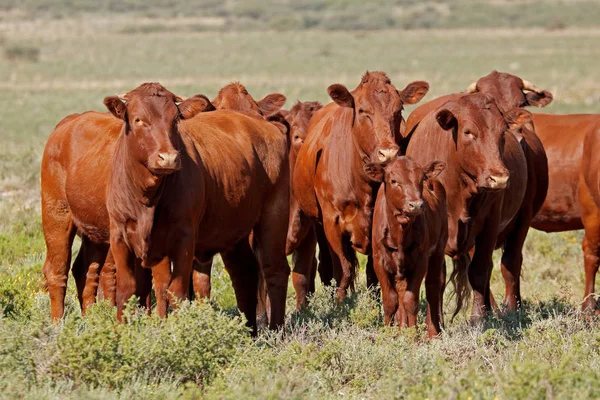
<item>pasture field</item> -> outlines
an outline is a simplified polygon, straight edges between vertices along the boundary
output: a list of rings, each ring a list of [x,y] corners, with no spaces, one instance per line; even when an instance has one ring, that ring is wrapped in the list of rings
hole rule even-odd
[[[167,30],[152,32],[127,29],[127,19],[88,19],[38,20],[21,23],[0,20],[0,398],[339,398],[483,398],[487,399],[600,398],[600,324],[597,318],[585,318],[579,313],[583,284],[582,232],[547,234],[532,230],[526,243],[523,279],[524,311],[487,318],[482,325],[470,326],[463,314],[449,321],[454,305],[448,289],[446,300],[446,330],[438,340],[426,341],[423,313],[419,329],[400,332],[383,326],[379,306],[365,289],[363,272],[356,292],[341,305],[333,304],[332,292],[320,286],[308,309],[293,314],[294,293],[290,283],[287,324],[281,332],[262,332],[254,342],[248,337],[238,316],[227,274],[218,266],[213,277],[213,301],[209,304],[186,304],[166,320],[144,316],[131,305],[129,323],[117,325],[114,311],[105,304],[94,306],[87,317],[81,318],[72,279],[69,283],[66,318],[57,325],[49,320],[49,297],[40,288],[45,247],[41,230],[39,164],[46,140],[56,123],[66,115],[91,109],[103,110],[103,97],[132,89],[144,81],[159,81],[182,97],[202,93],[213,99],[219,88],[233,80],[240,80],[257,99],[276,91],[286,94],[289,108],[297,99],[327,101],[326,86],[338,82],[354,88],[365,70],[385,70],[399,89],[413,80],[427,80],[432,88],[423,101],[464,88],[493,69],[514,73],[553,93],[555,101],[543,111],[554,113],[599,112],[600,80],[600,30],[576,28],[550,31],[545,29],[491,30],[273,31],[217,32]],[[497,256],[492,288],[498,301],[502,299],[503,286]]]

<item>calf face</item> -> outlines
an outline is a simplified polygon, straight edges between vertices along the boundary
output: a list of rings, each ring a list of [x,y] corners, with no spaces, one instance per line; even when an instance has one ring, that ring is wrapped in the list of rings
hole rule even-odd
[[[400,224],[406,224],[422,213],[423,209],[423,187],[424,181],[434,178],[440,174],[445,167],[445,163],[440,161],[433,161],[423,168],[415,161],[408,157],[402,156],[395,159],[385,167],[380,164],[373,163],[365,165],[365,170],[373,181],[384,181],[384,192],[387,204],[393,215]]]
[[[352,128],[354,139],[365,158],[369,158],[371,162],[387,163],[398,155],[399,148],[395,141],[402,119],[403,104],[413,104],[419,102],[428,91],[429,87],[427,82],[418,81],[411,83],[403,90],[399,91],[392,85],[390,80],[384,72],[367,72],[363,77],[358,87],[351,94],[345,86],[338,84],[331,85],[328,89],[328,93],[335,103],[342,107],[347,107],[353,110],[353,124]]]
[[[520,109],[513,109],[502,115],[492,98],[478,93],[462,97],[455,101],[448,102],[437,111],[435,116],[438,123],[444,130],[450,131],[457,150],[457,158],[463,179],[472,181],[479,190],[501,190],[507,187],[509,180],[509,172],[503,162],[501,152],[505,134],[509,128],[517,130],[524,124],[530,120],[530,115],[527,111]]]

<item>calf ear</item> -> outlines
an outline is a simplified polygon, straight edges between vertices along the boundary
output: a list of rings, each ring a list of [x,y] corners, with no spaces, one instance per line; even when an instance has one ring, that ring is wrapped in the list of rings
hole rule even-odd
[[[433,162],[429,163],[425,170],[424,174],[424,178],[425,180],[434,178],[438,176],[445,168],[446,167],[446,163],[441,161],[431,161]]]
[[[180,112],[183,119],[189,119],[200,113],[205,112],[214,111],[215,107],[206,96],[200,94],[192,97],[186,100],[179,105]]]
[[[365,172],[370,179],[375,182],[381,182],[383,181],[384,173],[384,168],[381,164],[373,163],[368,163],[363,166],[364,173]]]
[[[435,116],[436,120],[441,127],[445,130],[450,130],[458,128],[458,122],[455,116],[450,110],[446,109],[441,109],[443,110],[438,111]]]
[[[429,90],[429,86],[428,82],[422,81],[416,81],[407,85],[406,88],[399,93],[404,104],[413,104],[417,103],[427,94]]]
[[[282,108],[286,101],[286,97],[283,95],[278,93],[274,93],[266,96],[261,100],[257,102],[259,108],[264,117],[268,117],[278,112]]]
[[[352,95],[344,85],[338,84],[334,84],[329,86],[327,90],[329,95],[335,103],[342,107],[354,108],[354,99]]]
[[[522,108],[513,108],[504,114],[504,118],[507,123],[511,129],[518,129],[527,124],[532,122],[532,114],[528,111]]]
[[[112,114],[116,117],[124,120],[126,115],[127,109],[124,101],[118,96],[109,96],[105,97],[103,103]]]
[[[551,103],[553,99],[553,95],[548,91],[544,90],[540,92],[527,92],[525,95],[528,105],[531,106],[544,107]]]

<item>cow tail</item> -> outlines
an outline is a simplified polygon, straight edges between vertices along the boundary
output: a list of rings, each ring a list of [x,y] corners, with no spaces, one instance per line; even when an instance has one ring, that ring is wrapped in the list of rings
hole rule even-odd
[[[452,321],[464,306],[468,305],[470,298],[471,290],[468,278],[468,271],[471,260],[468,254],[461,254],[454,258],[453,259],[453,269],[450,280],[454,288],[454,293],[456,296],[456,307],[452,317]]]

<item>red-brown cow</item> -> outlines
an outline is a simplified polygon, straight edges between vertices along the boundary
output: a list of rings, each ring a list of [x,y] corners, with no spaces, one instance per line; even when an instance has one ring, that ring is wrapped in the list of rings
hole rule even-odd
[[[600,315],[600,311],[597,307],[597,301],[595,291],[595,280],[600,262],[600,148],[600,120],[594,128],[589,131],[585,138],[583,149],[583,155],[580,172],[579,200],[580,201],[582,221],[585,228],[585,234],[583,242],[585,273],[586,274],[583,306],[583,310]]]
[[[293,266],[292,279],[296,294],[296,310],[306,303],[307,295],[314,292],[317,267],[316,252],[316,244],[319,243],[319,271],[321,280],[326,286],[333,280],[331,261],[328,244],[321,225],[315,223],[302,212],[292,190],[290,194],[290,215],[286,249],[288,255],[293,254]],[[309,123],[314,113],[323,107],[319,102],[297,102],[285,116],[290,126],[289,136],[290,146],[289,160],[290,166],[290,175],[292,178],[298,154],[307,136]]]
[[[51,301],[51,313],[54,318],[61,318],[64,311],[64,299],[70,265],[72,243],[76,232],[82,236],[81,249],[73,265],[73,273],[76,283],[82,312],[95,301],[100,271],[103,277],[104,296],[114,302],[114,268],[110,253],[107,259],[109,236],[109,219],[106,207],[106,191],[110,168],[110,158],[114,151],[116,141],[125,123],[109,113],[90,112],[71,115],[60,121],[49,137],[42,159],[41,177],[42,193],[42,220],[47,249],[46,259],[43,268]],[[179,105],[182,118],[189,118],[204,109],[209,100],[200,95],[189,99]],[[149,305],[151,285],[142,285],[141,281],[136,293],[140,298],[142,305]],[[149,273],[140,269],[140,274]]]
[[[503,254],[501,262],[502,273],[506,284],[505,305],[508,310],[515,311],[521,301],[520,284],[520,277],[522,265],[522,249],[528,230],[533,218],[540,209],[548,191],[548,161],[542,143],[535,133],[538,129],[537,124],[535,130],[532,124],[523,125],[518,135],[523,139],[521,143],[527,162],[528,185],[524,199],[518,214],[508,224],[498,238],[496,246],[503,247]],[[532,84],[513,75],[494,71],[471,85],[466,91],[470,93],[481,92],[493,98],[501,112],[506,112],[512,108],[528,106],[544,106],[552,102],[552,96],[549,92],[539,89]],[[419,107],[410,115],[407,123],[408,129],[412,130],[417,123],[427,114],[449,100],[456,100],[466,94],[459,93],[438,98]],[[492,296],[491,303],[495,304]],[[507,210],[504,214],[511,213]]]
[[[435,177],[446,167],[443,162],[433,161],[424,168],[408,157],[399,157],[383,168],[377,165],[366,165],[367,171],[375,181],[382,180],[375,205],[373,219],[372,246],[374,269],[381,286],[385,323],[390,326],[393,320],[401,327],[412,327],[416,325],[419,306],[419,291],[424,277],[428,304],[427,319],[428,333],[430,337],[438,335],[443,327],[443,294],[445,286],[446,276],[444,253],[448,235],[448,216],[444,186]]]
[[[252,117],[267,120],[274,117],[281,109],[286,100],[284,95],[277,93],[273,93],[266,96],[261,100],[257,101],[250,95],[245,86],[238,82],[233,82],[223,87],[212,101],[205,106],[202,111],[229,110],[240,112]],[[211,289],[211,273],[213,260],[211,256],[210,258],[203,260],[197,258],[194,264],[193,275],[192,279],[193,285],[193,292],[201,298],[209,298]],[[264,299],[260,295],[259,304],[260,313],[265,308]],[[276,120],[271,122],[277,126],[282,131],[286,131],[285,127]]]
[[[283,324],[289,267],[285,255],[285,235],[287,231],[289,204],[289,177],[287,155],[287,140],[275,126],[262,120],[231,111],[218,111],[198,114],[190,120],[176,121],[177,109],[173,95],[158,84],[146,84],[127,94],[124,102],[116,96],[105,98],[105,104],[111,113],[126,122],[116,142],[107,194],[107,206],[110,218],[110,243],[117,270],[117,308],[120,317],[124,303],[134,292],[138,281],[134,275],[132,259],[140,259],[143,267],[152,269],[158,314],[166,316],[168,300],[167,292],[181,299],[187,299],[194,255],[207,259],[220,252],[233,282],[239,307],[256,334],[256,313],[258,282],[257,260],[264,275],[271,304],[271,328]],[[250,231],[254,232],[253,249],[247,240]]]
[[[407,149],[407,155],[423,165],[434,160],[440,160],[446,162],[446,168],[439,176],[439,181],[443,184],[447,194],[449,235],[445,253],[454,258],[455,268],[453,275],[457,290],[457,313],[467,294],[467,277],[475,293],[473,305],[472,320],[479,320],[490,307],[489,282],[493,265],[492,256],[499,235],[519,211],[523,201],[527,185],[527,161],[517,138],[523,125],[531,122],[531,114],[520,107],[501,113],[493,98],[476,93],[447,102],[426,116],[415,129]],[[475,246],[473,258],[469,266],[468,253]]]
[[[384,72],[366,72],[356,89],[350,92],[340,84],[331,85],[327,91],[334,101],[315,113],[310,123],[307,138],[299,153],[293,177],[293,188],[300,207],[305,214],[321,221],[330,247],[338,289],[338,299],[343,299],[354,278],[357,261],[354,249],[367,255],[370,251],[370,238],[373,209],[377,186],[363,170],[363,165],[372,162],[384,163],[394,158],[400,150],[395,140],[400,124],[403,105],[417,103],[427,92],[430,86],[425,82],[412,82],[403,91],[398,91]]]

